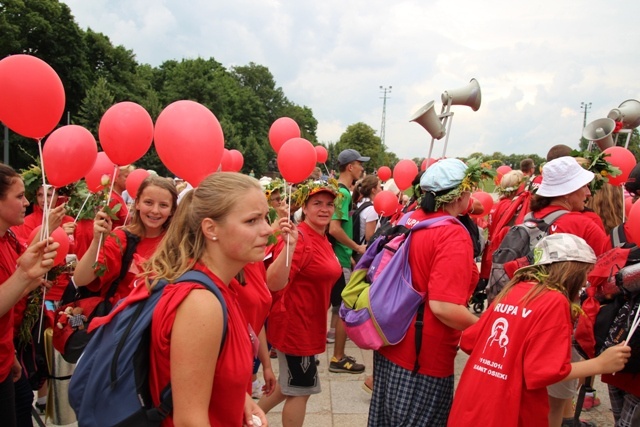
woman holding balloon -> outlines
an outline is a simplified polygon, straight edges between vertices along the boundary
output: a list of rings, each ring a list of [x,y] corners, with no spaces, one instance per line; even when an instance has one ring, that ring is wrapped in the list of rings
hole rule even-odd
[[[137,192],[133,217],[130,224],[112,231],[114,221],[103,209],[98,212],[94,220],[94,233],[92,242],[84,256],[79,260],[74,273],[73,279],[76,286],[88,286],[91,291],[101,292],[102,297],[106,295],[110,286],[120,275],[124,255],[127,248],[127,232],[138,240],[132,262],[123,278],[118,284],[113,303],[127,296],[133,287],[133,283],[142,263],[150,257],[162,239],[177,205],[177,193],[173,181],[150,174],[141,184]]]
[[[42,284],[42,277],[53,265],[59,243],[54,243],[52,238],[34,244],[25,249],[9,228],[22,224],[28,202],[24,195],[24,184],[20,175],[8,166],[0,164],[0,425],[11,427],[19,425],[31,425],[31,406],[34,398],[31,388],[23,373],[14,348],[14,305],[25,296]]]

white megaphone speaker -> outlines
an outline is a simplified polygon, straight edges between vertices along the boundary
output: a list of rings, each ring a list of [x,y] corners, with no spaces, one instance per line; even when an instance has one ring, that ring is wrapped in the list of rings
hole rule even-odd
[[[434,109],[434,101],[431,101],[421,108],[412,116],[410,120],[419,124],[435,139],[438,140],[444,137],[446,133],[445,127],[440,120]]]
[[[477,111],[480,107],[481,103],[481,94],[480,85],[474,77],[467,86],[457,89],[444,91],[441,96],[442,103],[445,105],[465,105],[470,107],[473,111]]]
[[[609,118],[602,118],[593,121],[586,126],[583,131],[583,137],[588,140],[596,143],[600,149],[602,151],[615,145],[613,139],[612,134],[615,128],[615,121]]]
[[[609,112],[607,117],[617,122],[622,122],[625,129],[634,129],[640,125],[640,102],[633,99],[629,99],[620,104],[619,108],[614,108]]]

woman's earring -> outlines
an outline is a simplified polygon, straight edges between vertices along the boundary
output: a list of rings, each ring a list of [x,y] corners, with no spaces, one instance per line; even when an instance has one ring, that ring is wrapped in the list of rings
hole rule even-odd
[[[217,241],[217,237],[215,236],[211,236],[211,240],[216,241]]]

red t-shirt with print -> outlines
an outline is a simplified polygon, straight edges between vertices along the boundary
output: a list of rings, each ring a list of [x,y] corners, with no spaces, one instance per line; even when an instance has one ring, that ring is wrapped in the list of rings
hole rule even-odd
[[[331,289],[342,273],[342,269],[326,236],[319,234],[303,221],[298,226],[299,236],[293,256],[288,283],[275,300],[270,314],[267,332],[268,341],[280,351],[290,355],[309,356],[323,353],[326,348],[326,316],[330,301]],[[285,243],[280,236],[274,251],[274,258],[285,248]]]
[[[527,282],[517,284],[498,304],[492,304],[477,323],[463,332],[460,347],[470,355],[457,386],[448,422],[449,426],[485,425],[524,426],[536,427],[548,425],[548,414],[549,408],[546,387],[564,379],[571,372],[571,340],[572,326],[568,299],[558,291],[547,290],[523,306],[522,299],[534,285]]]
[[[429,300],[446,302],[466,306],[478,280],[478,272],[473,257],[473,245],[469,234],[463,225],[447,224],[416,231],[412,236],[410,244],[409,259],[414,289],[426,293],[427,303],[425,303],[422,348],[419,357],[420,366],[419,373],[435,377],[447,377],[454,374],[454,361],[461,332],[447,326],[435,317],[428,305]],[[416,359],[415,340],[415,321],[412,321],[405,338],[397,345],[382,347],[378,352],[392,362],[408,370],[412,370]],[[444,215],[442,212],[427,214],[420,209],[412,213],[406,225],[410,227],[418,221]]]

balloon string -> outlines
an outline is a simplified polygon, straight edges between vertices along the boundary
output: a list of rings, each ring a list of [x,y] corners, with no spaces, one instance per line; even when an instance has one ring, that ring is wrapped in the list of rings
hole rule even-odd
[[[291,221],[291,193],[292,191],[291,184],[289,184],[289,191],[287,196],[287,189],[286,182],[284,188],[285,190],[285,197],[288,201],[288,220]],[[290,234],[287,234],[286,256],[285,267],[289,267],[289,248]]]
[[[39,324],[38,339],[38,344],[40,343],[42,332],[43,317],[45,305],[46,292],[47,290],[46,286],[43,286],[42,300],[40,316]],[[48,277],[48,272],[46,272],[44,278],[46,284]]]
[[[330,178],[330,173],[326,164],[327,163],[323,163],[324,166],[327,173],[327,177]]]
[[[39,241],[43,240],[45,235],[48,237],[48,222],[50,207],[47,202],[48,192],[48,186],[46,183],[45,171],[42,144],[42,139],[38,137],[37,141],[38,145],[42,176],[42,185],[44,193],[44,202],[43,223],[41,226]],[[39,324],[38,343],[40,343],[41,332],[42,330],[43,316],[45,304],[46,291],[46,287],[43,288],[42,300]],[[48,271],[44,276],[44,280],[47,281]],[[46,247],[48,247],[48,238],[47,240]],[[51,200],[53,201],[53,193]]]
[[[74,224],[77,223],[78,219],[88,200],[91,196],[92,194],[89,192],[79,210],[74,220]]]
[[[127,208],[127,214],[124,221],[124,225],[126,225],[128,224],[128,220],[135,203],[135,201],[133,201],[131,202],[126,204]]]
[[[621,190],[622,198],[622,223],[626,222],[625,221],[626,214],[625,205],[625,194],[624,183],[621,183],[620,185],[622,192]]]

